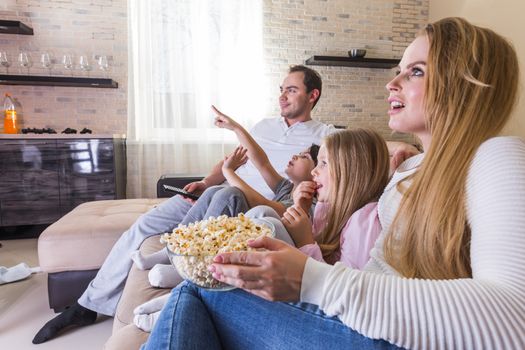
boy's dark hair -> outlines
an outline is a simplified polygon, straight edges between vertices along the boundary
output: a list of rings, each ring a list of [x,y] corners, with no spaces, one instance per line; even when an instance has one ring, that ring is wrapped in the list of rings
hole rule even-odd
[[[294,65],[289,68],[289,73],[298,72],[302,72],[304,76],[303,82],[306,87],[306,90],[308,93],[315,89],[319,90],[319,95],[313,104],[312,109],[313,109],[319,100],[321,96],[322,88],[322,81],[321,77],[318,72],[314,70],[303,65]]]
[[[309,153],[316,167],[318,163],[318,159],[317,159],[320,147],[319,145],[313,144],[312,144],[309,149]]]

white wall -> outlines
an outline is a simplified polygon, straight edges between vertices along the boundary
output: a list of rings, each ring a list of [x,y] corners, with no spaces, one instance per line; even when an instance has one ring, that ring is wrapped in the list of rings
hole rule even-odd
[[[475,24],[490,28],[509,39],[513,44],[518,54],[521,70],[521,91],[519,103],[509,123],[505,129],[503,134],[512,135],[517,135],[525,139],[525,99],[523,86],[525,83],[525,34],[525,21],[523,17],[525,10],[525,1],[520,0],[429,0],[429,19],[431,22],[444,17],[456,16],[463,17]]]

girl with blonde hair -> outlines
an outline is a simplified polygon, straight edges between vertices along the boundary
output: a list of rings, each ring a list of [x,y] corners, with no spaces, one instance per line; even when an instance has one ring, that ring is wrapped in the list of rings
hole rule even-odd
[[[505,39],[488,29],[475,26],[460,18],[446,18],[426,26],[405,51],[396,76],[386,85],[389,92],[389,127],[395,131],[412,133],[420,139],[425,153],[406,160],[396,171],[379,200],[378,211],[383,230],[372,251],[370,261],[362,271],[337,263],[332,266],[312,259],[296,249],[276,240],[265,238],[251,242],[251,247],[268,249],[256,252],[219,254],[210,268],[217,279],[244,289],[226,293],[207,293],[188,283],[174,290],[148,343],[158,348],[180,349],[185,346],[238,349],[243,348],[353,348],[474,349],[525,349],[525,220],[525,143],[517,137],[496,137],[509,119],[517,97],[519,71],[516,53]],[[271,301],[304,301],[303,307]],[[256,308],[258,313],[242,312]],[[171,327],[171,320],[178,320],[175,327]],[[252,297],[251,293],[268,300]]]
[[[355,129],[337,132],[325,137],[319,151],[317,165],[312,171],[313,181],[303,181],[297,188],[294,195],[294,205],[288,208],[281,219],[275,211],[265,206],[255,207],[245,214],[250,217],[263,217],[274,224],[277,237],[289,242],[282,237],[290,236],[294,243],[301,251],[319,261],[325,261],[332,264],[339,260],[348,266],[361,269],[369,259],[369,253],[381,231],[377,213],[377,201],[388,181],[389,175],[389,155],[387,146],[384,140],[378,133],[368,129]],[[314,194],[318,200],[313,213],[313,225],[308,213]]]

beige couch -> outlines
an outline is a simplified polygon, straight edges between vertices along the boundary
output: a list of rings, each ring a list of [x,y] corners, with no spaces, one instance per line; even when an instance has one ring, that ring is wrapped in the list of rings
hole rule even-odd
[[[49,227],[40,235],[38,243],[39,260],[43,271],[48,273],[48,289],[50,305],[57,312],[76,301],[103,262],[113,245],[120,236],[139,216],[164,200],[164,199],[138,199],[99,201],[83,203]],[[147,300],[170,292],[170,289],[159,289],[150,287],[147,276],[148,271],[140,271],[134,265],[131,270],[114,318],[113,333],[106,344],[105,349],[124,349],[128,350],[139,349],[140,345],[146,341],[148,333],[143,332],[133,325],[133,309]],[[140,249],[145,254],[153,253],[162,247],[158,235],[145,240]]]
[[[139,349],[141,345],[147,340],[149,333],[144,332],[137,328],[133,323],[133,311],[135,307],[147,301],[159,296],[169,293],[171,289],[154,288],[149,284],[148,277],[148,271],[142,271],[133,266],[128,277],[123,294],[117,308],[113,323],[113,331],[111,336],[105,345],[104,349],[111,350],[129,349],[130,350]],[[141,252],[146,255],[157,251],[163,247],[159,240],[159,236],[153,236],[144,241],[141,247]]]

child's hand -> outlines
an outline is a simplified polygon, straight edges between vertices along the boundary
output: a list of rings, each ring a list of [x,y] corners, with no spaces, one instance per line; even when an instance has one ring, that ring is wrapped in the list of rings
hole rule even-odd
[[[308,212],[312,204],[314,197],[316,193],[317,185],[314,181],[303,181],[294,189],[293,194],[293,198],[294,206],[302,208],[304,211]]]
[[[238,127],[238,123],[234,120],[221,112],[214,106],[212,104],[212,110],[216,115],[214,124],[218,127],[221,128],[225,128],[231,130],[235,130],[236,127]]]
[[[294,241],[296,247],[301,247],[308,244],[314,243],[313,235],[312,230],[312,224],[308,215],[304,210],[300,207],[293,206],[288,208],[281,219],[282,222]]]
[[[238,146],[231,154],[225,157],[222,167],[223,172],[229,170],[234,171],[239,167],[247,162],[248,159],[247,154],[247,149],[243,148],[242,146]]]

